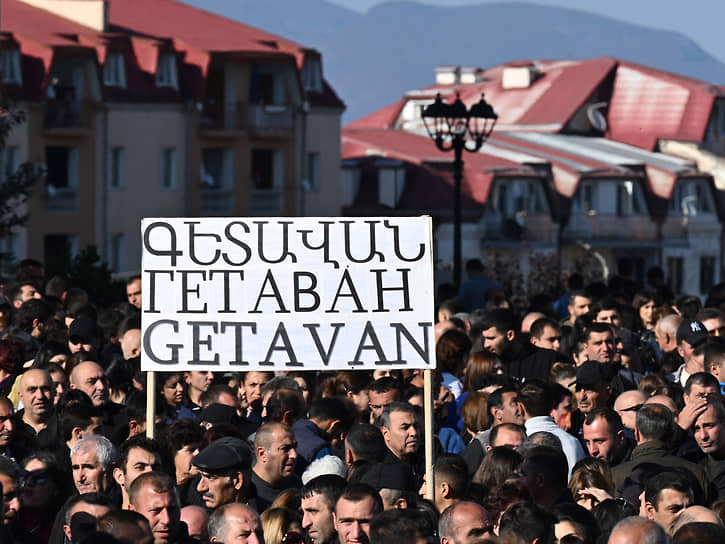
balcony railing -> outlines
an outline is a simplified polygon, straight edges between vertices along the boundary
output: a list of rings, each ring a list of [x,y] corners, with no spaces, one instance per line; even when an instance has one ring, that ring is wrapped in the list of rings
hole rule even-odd
[[[57,188],[49,185],[47,192],[46,201],[46,211],[50,213],[66,213],[78,211],[78,194],[76,188]]]
[[[282,212],[282,193],[278,190],[262,190],[258,189],[252,191],[252,213],[256,215],[274,214],[278,214]]]
[[[518,219],[514,217],[504,217],[496,213],[487,213],[483,222],[483,236],[486,241],[503,241],[507,242],[522,241],[545,243],[552,241],[552,222],[549,214],[527,214]]]
[[[249,108],[249,124],[252,129],[291,129],[293,126],[293,112],[291,107],[283,105],[271,105],[251,104]]]
[[[246,127],[246,104],[242,102],[228,102],[212,100],[208,100],[203,103],[201,113],[201,126],[202,130],[240,130]]]
[[[564,237],[568,239],[595,240],[616,240],[638,242],[653,242],[657,240],[657,227],[648,215],[617,216],[613,215],[589,215],[573,214],[570,219],[564,231]]]
[[[44,103],[44,127],[48,129],[63,128],[61,129],[89,128],[91,124],[90,115],[90,107],[88,103],[78,100],[63,98],[58,98],[54,99],[46,99]]]
[[[226,190],[206,188],[201,190],[201,208],[203,213],[216,214],[228,212],[232,210],[233,194],[231,190]]]

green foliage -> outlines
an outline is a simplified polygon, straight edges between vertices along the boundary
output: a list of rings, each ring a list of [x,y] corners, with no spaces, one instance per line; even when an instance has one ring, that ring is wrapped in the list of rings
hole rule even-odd
[[[70,261],[67,273],[71,285],[81,287],[88,292],[90,299],[99,307],[108,307],[123,300],[124,286],[124,281],[113,280],[111,271],[107,264],[101,260],[96,247],[92,245],[85,248]]]
[[[31,193],[31,187],[43,174],[36,165],[25,163],[20,166],[16,172],[0,173],[0,175],[6,174],[4,183],[0,183],[0,237],[4,237],[11,233],[14,227],[26,225],[28,217],[24,205]],[[12,105],[4,98],[0,98],[0,150],[4,149],[9,135],[13,128],[25,121],[25,113],[19,110],[13,109]]]

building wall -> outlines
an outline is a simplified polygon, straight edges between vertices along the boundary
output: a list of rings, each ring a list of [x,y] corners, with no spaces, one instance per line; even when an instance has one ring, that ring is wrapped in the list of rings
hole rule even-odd
[[[101,195],[105,192],[107,200],[107,218],[106,225],[107,239],[118,233],[124,233],[125,256],[122,260],[122,272],[130,272],[140,269],[141,243],[141,219],[145,217],[168,217],[183,216],[185,211],[184,199],[186,179],[186,114],[181,105],[113,105],[109,111],[108,120],[108,150],[119,147],[124,150],[122,185],[116,189],[110,186],[110,179],[106,179],[106,191],[98,190]],[[174,186],[169,189],[162,187],[162,168],[161,155],[164,148],[175,148]],[[101,178],[99,189],[103,187],[104,182]]]
[[[38,180],[29,201],[29,208],[30,217],[28,229],[27,248],[28,255],[43,257],[45,237],[49,235],[65,235],[76,236],[79,249],[91,245],[99,246],[96,229],[96,218],[97,156],[96,152],[99,141],[97,132],[98,122],[98,113],[94,111],[88,117],[90,124],[83,128],[60,128],[50,129],[44,128],[42,107],[38,104],[29,104],[27,126],[28,134],[28,160],[42,164],[46,162],[45,150],[47,146],[78,147],[78,173],[76,193],[77,207],[73,210],[52,212],[48,211],[49,198],[45,178]]]
[[[319,185],[317,189],[305,193],[304,201],[304,215],[311,216],[337,216],[341,214],[342,203],[341,186],[341,164],[339,158],[341,154],[341,130],[340,125],[341,111],[332,109],[313,109],[306,117],[307,132],[305,145],[307,152],[318,152],[320,157]]]

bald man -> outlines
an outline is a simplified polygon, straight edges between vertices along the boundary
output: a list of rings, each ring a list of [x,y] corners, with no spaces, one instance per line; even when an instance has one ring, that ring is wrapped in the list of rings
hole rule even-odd
[[[210,516],[208,524],[210,543],[259,544],[264,544],[264,536],[260,519],[256,511],[245,505],[238,503],[229,503],[215,510]]]
[[[637,411],[648,399],[646,394],[638,390],[631,390],[621,393],[615,400],[613,408],[619,414],[625,428],[634,433],[636,416]]]
[[[101,413],[101,434],[109,438],[118,425],[128,425],[125,407],[109,400],[109,393],[108,380],[102,367],[95,362],[87,361],[79,364],[72,369],[70,376],[70,388],[82,391],[89,396],[93,404]]]
[[[703,506],[695,505],[682,510],[675,521],[672,525],[669,534],[672,536],[683,526],[689,523],[708,523],[723,527],[723,523],[719,516],[714,511]]]
[[[18,399],[24,406],[20,413],[23,425],[21,431],[37,438],[38,444],[41,448],[51,449],[57,446],[58,427],[53,402],[53,396],[54,390],[52,378],[46,370],[32,369],[25,372],[20,378]]]
[[[608,544],[628,544],[637,543],[658,544],[668,544],[668,537],[664,530],[660,525],[653,521],[644,517],[636,516],[631,516],[624,519],[617,524],[612,531],[608,540]]]

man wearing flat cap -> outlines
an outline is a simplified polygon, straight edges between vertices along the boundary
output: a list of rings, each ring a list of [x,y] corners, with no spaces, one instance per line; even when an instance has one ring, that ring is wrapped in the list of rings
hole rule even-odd
[[[384,510],[415,508],[417,500],[417,480],[411,467],[403,463],[377,463],[365,472],[360,481],[376,489],[379,493],[383,501]]]
[[[242,440],[235,437],[222,437],[213,442],[203,450],[193,459],[193,464],[200,470],[200,479],[196,489],[201,495],[205,505],[210,510],[229,503],[243,503],[255,507],[253,499],[250,495],[250,481],[247,472],[251,467],[253,456],[251,448]]]
[[[696,348],[705,342],[709,336],[706,327],[701,322],[694,320],[683,320],[676,331],[677,350],[684,362],[676,371],[668,376],[669,381],[680,384],[684,389],[689,377],[693,374],[706,371],[704,365],[704,353],[695,354]]]

